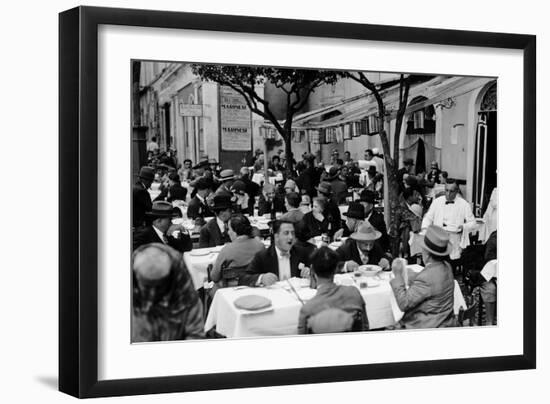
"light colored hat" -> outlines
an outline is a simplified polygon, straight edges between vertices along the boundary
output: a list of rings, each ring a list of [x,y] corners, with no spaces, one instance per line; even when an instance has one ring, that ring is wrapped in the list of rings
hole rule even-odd
[[[235,179],[233,170],[229,169],[224,169],[226,170],[222,170],[220,174],[220,180],[222,181],[226,181]]]
[[[296,188],[296,184],[294,180],[289,179],[285,182],[284,187],[285,188],[290,188],[294,189]]]
[[[449,241],[449,234],[442,228],[438,226],[431,225],[427,230],[423,238],[420,239],[420,246],[432,254],[438,256],[442,256],[451,255],[452,247]]]
[[[364,222],[358,227],[357,231],[351,234],[350,238],[361,241],[371,241],[376,240],[380,238],[382,234],[378,231],[368,222]]]

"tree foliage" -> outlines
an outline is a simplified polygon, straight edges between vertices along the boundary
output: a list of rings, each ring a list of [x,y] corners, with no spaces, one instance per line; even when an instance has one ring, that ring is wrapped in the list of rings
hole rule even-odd
[[[196,64],[192,66],[193,73],[208,81],[213,81],[231,88],[242,95],[251,111],[271,122],[285,141],[285,151],[288,156],[291,152],[291,134],[293,119],[306,105],[311,94],[320,86],[324,84],[334,84],[341,76],[342,72],[317,70],[243,66],[231,65]],[[275,114],[268,101],[257,92],[258,86],[269,82],[286,94],[285,117],[281,122],[276,118]],[[287,160],[292,164],[291,158]]]

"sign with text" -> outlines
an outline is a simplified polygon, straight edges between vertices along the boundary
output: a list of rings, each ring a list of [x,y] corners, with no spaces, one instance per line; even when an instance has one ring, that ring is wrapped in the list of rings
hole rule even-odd
[[[252,146],[252,117],[251,112],[242,96],[234,90],[229,87],[221,86],[220,91],[221,144],[222,150],[231,151],[250,151]]]
[[[202,111],[202,105],[198,104],[186,104],[182,102],[180,103],[179,104],[179,112],[181,116],[196,117],[202,116],[203,112]]]

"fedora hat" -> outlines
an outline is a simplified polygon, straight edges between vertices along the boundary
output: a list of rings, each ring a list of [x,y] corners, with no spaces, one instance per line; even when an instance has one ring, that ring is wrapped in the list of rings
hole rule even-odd
[[[219,193],[221,194],[216,194],[212,199],[212,203],[211,208],[212,210],[217,211],[224,210],[232,207],[231,195],[224,193]]]
[[[330,181],[338,177],[340,171],[338,167],[332,166],[329,170],[328,175],[326,178],[326,180]]]
[[[326,182],[321,182],[316,188],[316,190],[324,194],[329,195],[332,193],[332,187],[330,183]]]
[[[193,169],[198,169],[203,168],[209,166],[209,162],[207,158],[204,158],[198,162],[196,165],[191,168]]]
[[[406,165],[414,165],[414,162],[412,158],[407,158],[403,160],[403,164]]]
[[[231,187],[231,189],[230,190],[235,193],[244,194],[246,193],[246,185],[243,181],[239,180],[236,180]]]
[[[153,202],[151,211],[145,213],[147,217],[154,218],[167,218],[165,217],[173,218],[179,216],[178,212],[174,209],[171,203],[164,201],[156,201]]]
[[[372,174],[376,174],[377,172],[376,166],[372,165],[369,165],[368,169],[367,170],[368,173]]]
[[[154,170],[152,167],[146,166],[142,166],[139,173],[139,177],[143,179],[153,181],[154,179]]]
[[[363,206],[358,202],[351,202],[349,205],[347,212],[343,213],[344,216],[355,219],[364,220],[365,218],[365,210]]]
[[[235,179],[234,173],[233,170],[229,169],[224,169],[226,170],[222,170],[219,177],[220,181],[226,181]]]
[[[361,241],[371,241],[376,240],[380,238],[382,234],[378,231],[369,223],[365,222],[358,227],[357,231],[351,234],[350,238]]]
[[[428,227],[428,228],[424,236],[420,241],[420,246],[432,254],[438,256],[446,256],[451,254],[452,247],[449,241],[449,234],[442,228],[438,226],[432,225]]]
[[[360,201],[363,202],[374,204],[376,200],[376,194],[374,191],[367,189],[365,189],[361,191],[360,196]]]

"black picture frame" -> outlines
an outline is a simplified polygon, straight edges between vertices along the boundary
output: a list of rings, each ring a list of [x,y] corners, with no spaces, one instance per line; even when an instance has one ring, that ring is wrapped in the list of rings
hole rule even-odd
[[[79,7],[60,13],[59,21],[59,234],[59,390],[80,398],[298,384],[510,370],[536,368],[536,108],[536,36],[525,35],[373,25],[175,12],[87,7]],[[98,381],[98,241],[98,64],[98,28],[99,24],[266,34],[395,42],[515,49],[523,51],[523,143],[524,155],[523,266],[523,354],[508,356],[309,368],[306,372],[299,368],[291,369]]]

